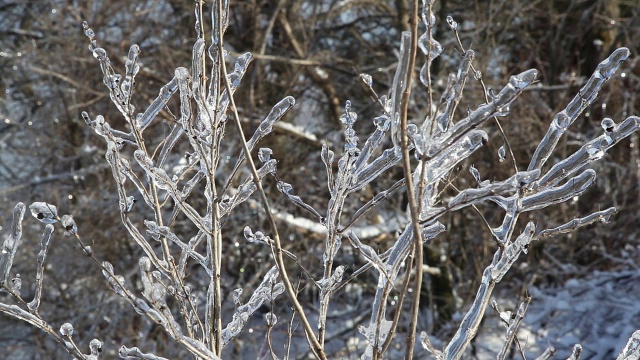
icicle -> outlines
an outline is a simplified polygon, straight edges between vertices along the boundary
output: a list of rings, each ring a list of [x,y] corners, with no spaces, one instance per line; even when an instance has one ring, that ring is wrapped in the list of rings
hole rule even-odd
[[[505,147],[503,144],[498,150],[498,152],[499,162],[503,162],[506,158],[506,152]]]

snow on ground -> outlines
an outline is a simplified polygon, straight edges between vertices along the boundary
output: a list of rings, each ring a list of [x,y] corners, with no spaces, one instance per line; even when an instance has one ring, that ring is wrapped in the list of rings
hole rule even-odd
[[[621,351],[635,330],[640,329],[640,269],[615,272],[596,272],[583,279],[571,279],[558,288],[529,288],[532,300],[518,334],[519,341],[526,349],[527,358],[536,358],[550,345],[557,349],[554,359],[563,359],[568,357],[576,343],[580,343],[583,347],[581,359],[614,359]],[[488,308],[485,321],[476,341],[477,359],[494,359],[501,346],[505,333],[505,327],[498,324],[497,313]],[[508,307],[497,299],[502,308]],[[512,304],[508,305],[512,310],[516,307]]]

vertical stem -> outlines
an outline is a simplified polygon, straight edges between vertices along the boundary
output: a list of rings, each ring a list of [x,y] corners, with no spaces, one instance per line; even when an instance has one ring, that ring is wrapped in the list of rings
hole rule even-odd
[[[208,94],[215,97],[214,105],[216,110],[212,122],[212,147],[209,152],[211,166],[209,171],[207,182],[211,196],[208,206],[208,213],[211,218],[211,227],[207,236],[207,255],[211,262],[213,275],[210,281],[208,292],[207,301],[208,306],[214,309],[207,309],[211,312],[208,317],[207,322],[210,333],[207,335],[211,351],[216,355],[220,355],[222,350],[222,321],[221,317],[222,309],[221,277],[222,239],[219,221],[220,215],[217,200],[217,190],[215,182],[215,167],[217,153],[218,153],[215,127],[217,116],[218,94]],[[214,11],[218,20],[214,22],[212,31],[216,32],[220,39],[218,57],[219,63],[224,64],[223,52],[221,48],[223,32],[222,27],[222,0],[217,0]],[[202,15],[202,10],[203,2],[199,1],[198,6],[198,10],[200,14],[200,32],[204,37],[204,23]],[[201,82],[200,88],[204,90],[206,87],[204,56],[203,59],[203,70],[201,79],[193,79]],[[218,72],[211,81],[220,81],[221,73],[218,67]],[[220,89],[217,85],[214,89]]]
[[[323,347],[317,340],[311,326],[301,305],[297,299],[295,291],[286,271],[284,263],[282,247],[276,223],[271,210],[268,199],[264,190],[261,179],[259,175],[247,144],[230,86],[224,59],[221,59],[220,71],[222,80],[229,96],[230,104],[230,108],[233,113],[233,117],[247,162],[263,206],[264,211],[270,226],[275,244],[272,247],[272,253],[274,257],[285,287],[286,292],[293,305],[295,311],[298,315],[305,331],[305,335],[312,351],[317,358],[322,360],[326,359]],[[218,13],[219,19],[218,24],[221,24],[222,4],[222,0],[218,0]],[[220,56],[223,54],[223,39],[220,32],[220,40],[218,44]]]
[[[406,76],[406,88],[402,95],[400,118],[401,127],[400,125],[404,175],[406,182],[409,205],[414,235],[414,246],[416,271],[414,295],[411,312],[411,318],[408,332],[405,359],[411,360],[413,357],[418,314],[423,271],[423,253],[421,228],[419,222],[419,211],[416,199],[416,195],[412,177],[409,149],[409,142],[407,129],[408,121],[408,108],[411,92],[411,88],[417,48],[418,0],[413,0],[410,19],[411,35],[411,44],[408,70]]]

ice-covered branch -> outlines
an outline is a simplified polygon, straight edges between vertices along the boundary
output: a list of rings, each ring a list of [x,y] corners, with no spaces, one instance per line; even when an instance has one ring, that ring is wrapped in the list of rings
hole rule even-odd
[[[564,133],[584,110],[594,101],[603,85],[617,70],[622,62],[627,59],[630,53],[629,49],[623,47],[616,50],[606,59],[597,66],[595,71],[565,109],[558,113],[554,118],[548,131],[537,147],[527,170],[540,169],[552,153],[560,138]]]

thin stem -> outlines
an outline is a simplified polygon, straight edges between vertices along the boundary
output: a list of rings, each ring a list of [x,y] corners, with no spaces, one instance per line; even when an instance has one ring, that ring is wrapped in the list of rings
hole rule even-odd
[[[322,346],[318,341],[300,303],[297,299],[296,294],[290,280],[285,267],[281,242],[276,223],[273,217],[269,202],[263,187],[254,162],[247,144],[235,103],[228,78],[225,61],[221,61],[221,69],[225,87],[229,96],[230,106],[243,150],[253,178],[254,183],[260,196],[262,204],[270,226],[275,244],[275,249],[272,248],[272,252],[284,283],[287,294],[294,307],[303,325],[307,339],[315,356],[322,360],[327,359]],[[223,41],[221,37],[219,44],[219,48],[220,54],[223,54]],[[218,4],[220,15],[222,11],[221,0]]]
[[[421,287],[423,274],[423,250],[422,245],[423,241],[419,223],[419,210],[416,201],[414,184],[413,184],[409,150],[409,141],[407,129],[408,123],[408,108],[411,91],[413,72],[417,50],[418,18],[418,0],[412,1],[412,11],[410,19],[411,33],[411,43],[408,70],[406,76],[406,88],[402,95],[400,118],[400,124],[404,175],[406,179],[407,192],[408,196],[411,219],[413,225],[416,274],[414,294],[411,312],[411,318],[408,331],[405,359],[410,360],[413,358],[413,354],[415,342],[415,335],[417,324]]]

